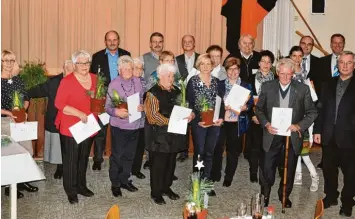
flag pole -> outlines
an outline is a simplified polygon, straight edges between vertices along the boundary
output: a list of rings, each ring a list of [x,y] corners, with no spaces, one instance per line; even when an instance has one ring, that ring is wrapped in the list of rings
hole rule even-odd
[[[286,139],[285,153],[284,168],[283,185],[282,203],[282,213],[285,213],[285,209],[286,195],[286,191],[287,177],[288,163],[288,159],[289,143],[289,136],[287,136]]]
[[[292,4],[298,13],[305,24],[311,33],[313,37],[319,46],[319,47],[323,49],[323,48],[315,35],[308,23],[305,19],[304,17],[296,5],[293,0],[290,0]]]

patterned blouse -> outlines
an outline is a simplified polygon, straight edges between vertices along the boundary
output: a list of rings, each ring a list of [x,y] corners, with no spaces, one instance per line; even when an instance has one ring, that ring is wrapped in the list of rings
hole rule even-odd
[[[1,78],[1,109],[12,111],[12,96],[14,92],[16,90],[20,92],[23,96],[23,101],[28,101],[29,99],[25,90],[25,86],[23,81],[20,77],[19,75],[15,76],[10,79]]]

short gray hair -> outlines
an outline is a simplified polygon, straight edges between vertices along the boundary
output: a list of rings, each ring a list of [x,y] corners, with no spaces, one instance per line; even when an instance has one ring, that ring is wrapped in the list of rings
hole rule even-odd
[[[177,69],[175,65],[166,63],[167,64],[162,64],[157,67],[157,74],[158,76],[162,76],[168,73],[174,73],[174,75],[177,71]]]
[[[343,51],[339,56],[338,61],[339,61],[341,56],[350,55],[353,57],[353,62],[355,62],[355,54],[351,51]]]
[[[133,59],[134,65],[139,64],[141,64],[144,68],[144,61],[143,61],[139,58],[138,57]]]
[[[79,50],[75,52],[74,52],[71,57],[71,59],[74,64],[76,63],[78,58],[81,57],[88,58],[90,63],[91,61],[91,57],[90,53],[86,52],[88,51],[83,50]]]
[[[119,68],[122,68],[123,65],[130,64],[131,64],[133,69],[134,65],[133,66],[134,62],[133,60],[130,56],[126,55],[122,55],[124,56],[120,56],[117,64]]]
[[[295,71],[295,65],[294,61],[289,58],[283,58],[279,60],[276,65],[276,70],[278,74],[279,72],[281,67],[283,67],[283,66],[288,68],[292,70],[293,74]]]

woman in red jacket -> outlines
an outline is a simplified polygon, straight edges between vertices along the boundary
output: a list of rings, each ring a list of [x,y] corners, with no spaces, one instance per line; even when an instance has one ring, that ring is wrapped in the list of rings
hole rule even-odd
[[[88,52],[81,50],[76,52],[72,56],[72,60],[74,64],[74,72],[61,80],[55,101],[55,105],[58,110],[58,112],[56,124],[58,124],[60,133],[62,149],[63,175],[63,184],[65,192],[67,193],[69,202],[73,204],[78,202],[78,194],[88,197],[95,195],[92,191],[87,188],[86,183],[86,173],[89,155],[93,139],[92,137],[88,138],[81,143],[77,144],[68,128],[80,121],[86,123],[88,115],[90,115],[90,96],[87,95],[88,90],[94,91],[96,84],[96,75],[89,73],[91,57]]]

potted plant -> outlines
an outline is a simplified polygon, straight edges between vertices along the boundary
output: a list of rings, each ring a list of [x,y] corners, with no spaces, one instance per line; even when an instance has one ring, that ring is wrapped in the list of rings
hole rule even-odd
[[[98,73],[97,76],[97,81],[94,93],[93,91],[88,91],[88,92],[91,98],[90,100],[90,104],[91,112],[99,114],[104,112],[105,110],[104,108],[106,100],[106,93],[107,89],[105,85],[105,82],[106,80],[102,73]]]
[[[188,105],[188,104],[186,100],[186,85],[184,81],[183,81],[182,78],[178,79],[178,84],[181,92],[180,95],[178,102],[179,102],[181,107],[186,107],[187,109]]]
[[[203,95],[204,96],[200,97],[199,102],[200,107],[200,111],[202,122],[204,122],[207,127],[207,125],[211,125],[213,124],[214,110],[209,106],[211,105],[208,101],[206,97]]]
[[[115,105],[115,107],[120,109],[124,109],[128,110],[128,105],[126,101],[125,102],[123,98],[119,96],[118,92],[114,89],[112,91],[112,95],[111,100],[114,107]]]
[[[16,91],[13,92],[12,97],[13,102],[12,105],[12,112],[13,116],[18,117],[14,119],[16,123],[20,123],[25,121],[26,119],[26,111],[24,107],[24,103],[23,96],[20,92],[16,90]]]

